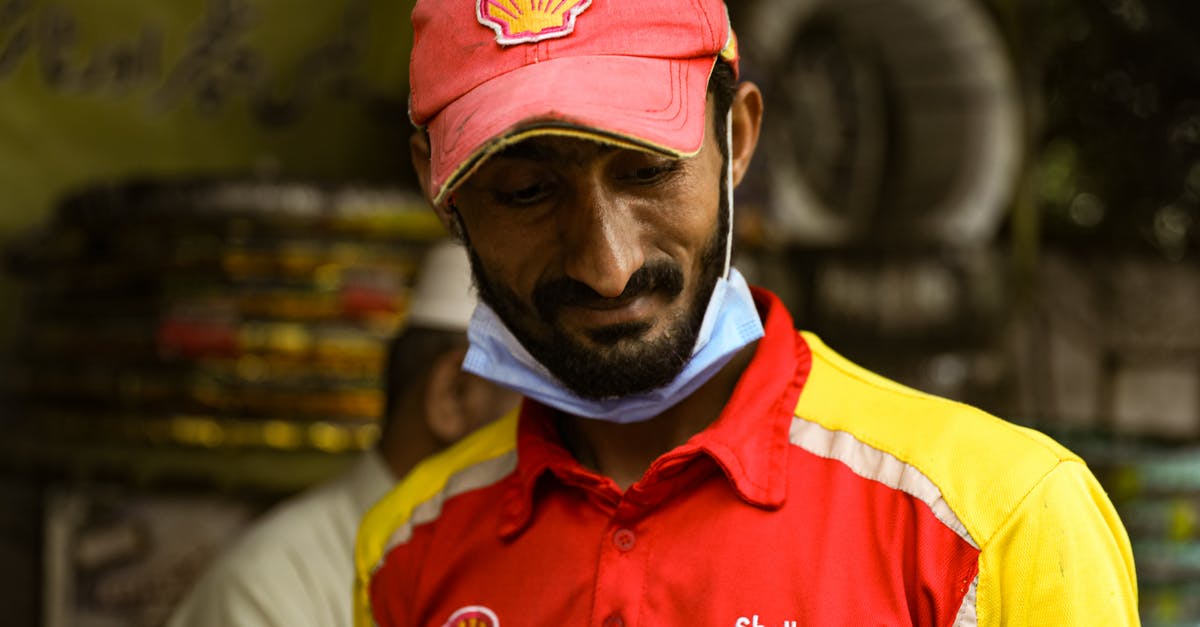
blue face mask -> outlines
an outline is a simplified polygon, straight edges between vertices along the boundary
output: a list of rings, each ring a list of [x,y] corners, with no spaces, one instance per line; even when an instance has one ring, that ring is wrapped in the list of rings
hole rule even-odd
[[[746,281],[736,269],[731,269],[728,277],[717,280],[709,301],[691,358],[679,375],[666,386],[644,393],[616,398],[595,400],[579,397],[563,385],[522,346],[491,308],[480,302],[467,328],[470,347],[464,361],[464,370],[517,391],[546,405],[574,415],[617,423],[633,423],[653,418],[689,396],[727,364],[739,350],[763,336],[763,328]]]

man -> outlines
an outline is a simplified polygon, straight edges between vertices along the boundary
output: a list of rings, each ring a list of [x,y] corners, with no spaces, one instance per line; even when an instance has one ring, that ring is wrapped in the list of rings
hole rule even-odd
[[[1134,571],[1128,540],[1106,496],[1080,460],[1048,438],[970,408],[904,388],[846,362],[810,334],[799,333],[776,296],[748,286],[729,262],[732,189],[746,172],[757,141],[764,105],[755,85],[737,82],[736,42],[721,0],[593,0],[529,3],[476,0],[419,0],[412,16],[416,37],[411,69],[414,164],[441,218],[467,245],[481,302],[471,323],[466,368],[525,393],[520,415],[493,424],[419,466],[365,517],[356,548],[358,624],[421,626],[574,625],[1109,625],[1137,623]]]
[[[207,572],[176,611],[169,624],[176,627],[242,626],[323,627],[352,624],[351,593],[354,581],[352,551],[358,521],[368,508],[417,462],[516,405],[517,395],[459,369],[466,349],[465,327],[474,305],[467,260],[460,246],[447,243],[435,246],[425,257],[411,303],[406,328],[389,345],[385,411],[378,448],[368,452],[345,474],[281,504],[252,527]]]

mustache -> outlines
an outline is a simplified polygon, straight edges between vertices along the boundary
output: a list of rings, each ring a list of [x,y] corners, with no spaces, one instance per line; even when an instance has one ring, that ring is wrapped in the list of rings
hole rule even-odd
[[[535,308],[543,320],[552,321],[561,307],[570,306],[590,306],[614,300],[630,299],[649,294],[660,293],[672,299],[682,293],[684,286],[684,277],[682,269],[674,261],[662,260],[641,267],[631,275],[624,290],[618,297],[611,299],[602,296],[586,284],[567,277],[551,280],[537,286],[531,296]]]

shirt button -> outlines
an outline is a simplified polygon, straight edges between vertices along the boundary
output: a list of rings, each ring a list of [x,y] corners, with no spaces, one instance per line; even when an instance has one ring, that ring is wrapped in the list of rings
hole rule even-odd
[[[623,627],[624,623],[623,619],[619,615],[614,614],[605,619],[602,627]]]
[[[616,531],[613,536],[613,540],[616,547],[623,552],[627,552],[633,549],[636,543],[636,535],[632,530],[625,528],[621,528]]]

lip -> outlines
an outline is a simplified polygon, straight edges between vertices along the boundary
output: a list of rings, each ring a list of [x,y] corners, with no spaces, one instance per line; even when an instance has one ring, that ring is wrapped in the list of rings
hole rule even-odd
[[[567,305],[562,307],[559,314],[561,320],[579,324],[585,327],[601,327],[642,321],[650,312],[654,299],[648,296],[640,296],[626,299],[607,299],[586,305]]]

